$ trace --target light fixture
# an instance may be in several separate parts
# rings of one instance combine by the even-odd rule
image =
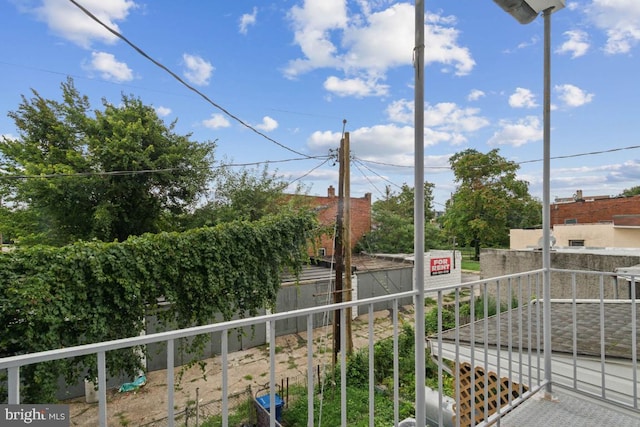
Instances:
[[[555,12],[565,7],[565,0],[494,0],[501,8],[522,24],[527,24],[535,20],[539,13],[547,9],[552,8],[552,11]]]

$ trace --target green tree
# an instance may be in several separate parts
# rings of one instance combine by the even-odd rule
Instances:
[[[384,198],[374,202],[372,206],[372,216],[373,230],[362,238],[358,243],[357,250],[371,253],[375,252],[394,253],[412,253],[414,248],[414,189],[403,183],[398,193],[393,191],[387,185]],[[437,227],[429,222],[434,216],[431,206],[433,198],[432,194],[433,184],[426,181],[424,185],[425,197],[425,247],[430,248],[438,247],[440,240],[440,233]]]
[[[20,136],[15,139],[3,138],[0,142],[1,166],[13,179],[6,177],[1,182],[6,206],[10,206],[10,212],[5,211],[13,236],[25,243],[32,241],[60,245],[80,239],[124,240],[129,236],[166,229],[171,218],[187,211],[205,191],[207,182],[211,179],[214,143],[199,143],[190,140],[190,135],[180,135],[174,132],[175,122],[167,126],[157,115],[154,109],[135,97],[123,95],[117,106],[103,100],[103,110],[91,111],[88,98],[77,91],[72,80],[61,83],[62,101],[45,99],[34,90],[31,100],[23,96],[18,109],[7,114],[14,121]]]
[[[450,162],[458,188],[447,203],[446,210],[441,221],[446,232],[464,244],[470,244],[475,247],[475,260],[479,260],[480,246],[508,246],[510,228],[526,228],[540,225],[542,211],[540,202],[530,196],[527,182],[517,179],[516,173],[519,168],[517,164],[502,158],[496,148],[485,154],[473,149],[468,149],[452,156]]]
[[[211,226],[221,223],[237,220],[244,220],[255,221],[267,215],[276,214],[290,209],[291,205],[305,200],[295,196],[301,194],[303,188],[299,187],[294,190],[294,196],[283,193],[289,184],[283,177],[269,171],[267,166],[261,169],[243,169],[236,171],[226,168],[220,170],[216,177],[213,191],[208,202],[197,208],[191,215],[186,215],[182,225],[184,229],[206,226]]]
[[[628,189],[623,190],[623,192],[618,196],[625,197],[631,197],[636,195],[640,195],[640,186],[635,186]]]

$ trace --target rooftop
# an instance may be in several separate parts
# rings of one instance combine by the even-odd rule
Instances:
[[[551,311],[552,319],[551,332],[552,352],[574,354],[574,332],[576,340],[576,354],[580,356],[600,357],[603,346],[607,358],[632,359],[632,301],[624,300],[607,301],[587,300],[551,300]],[[499,315],[476,321],[473,326],[469,324],[457,328],[460,343],[471,343],[472,332],[475,345],[488,344],[492,346],[499,344],[505,348],[508,344],[506,337],[511,337],[511,347],[535,350],[542,349],[542,325],[538,323],[540,317],[530,315],[530,311],[542,310],[542,300],[534,300],[529,305],[503,312]],[[455,341],[456,329],[443,332],[442,337],[443,341]],[[640,354],[640,342],[636,341],[636,354]],[[636,317],[636,330],[640,329],[640,318]],[[604,323],[593,321],[603,315]],[[604,333],[604,346],[601,345],[601,332]]]

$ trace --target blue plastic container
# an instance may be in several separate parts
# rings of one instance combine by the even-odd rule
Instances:
[[[276,412],[275,410],[276,421],[281,422],[282,420],[282,411],[284,404],[284,402],[281,397],[277,394],[275,394],[275,406]],[[267,394],[262,396],[256,397],[256,400],[260,406],[266,410],[267,414],[267,420],[270,410],[270,396],[271,395]],[[258,418],[260,421],[260,414],[260,410]]]

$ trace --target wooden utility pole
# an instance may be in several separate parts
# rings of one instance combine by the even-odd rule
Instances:
[[[344,269],[343,258],[343,182],[344,170],[343,151],[344,139],[342,139],[338,153],[339,171],[338,198],[338,203],[336,223],[336,233],[334,249],[335,267],[335,278],[334,303],[338,303],[342,302],[342,298],[343,286],[342,287]],[[340,329],[341,324],[340,317],[341,310],[335,310],[333,322],[333,367],[337,366],[338,356],[340,349],[341,336]]]
[[[350,144],[349,133],[346,131],[343,141],[344,179],[343,177],[344,189],[344,229],[343,242],[345,257],[344,256],[345,266],[345,280],[344,284],[345,296],[346,301],[352,301],[352,265],[351,233],[350,172]],[[346,308],[346,350],[347,354],[351,354],[353,350],[352,333],[352,308]]]
[[[335,247],[336,274],[335,281],[334,302],[352,301],[351,262],[351,232],[350,209],[350,159],[349,134],[347,131],[341,142],[338,156],[339,164],[338,205]],[[340,310],[335,310],[333,325],[333,365],[337,365],[337,356],[341,350],[341,331]],[[352,310],[348,307],[345,311],[345,338],[347,354],[351,354],[353,349],[351,316]],[[343,284],[343,274],[344,276],[344,287]]]

